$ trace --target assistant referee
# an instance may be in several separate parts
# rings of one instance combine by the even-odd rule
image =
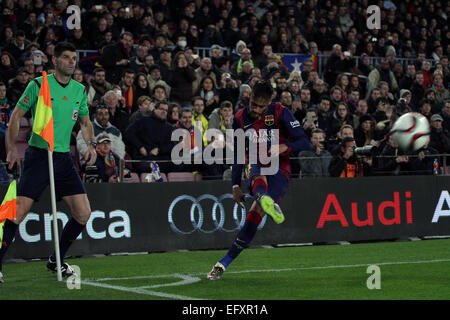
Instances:
[[[70,209],[72,217],[63,229],[60,240],[61,271],[63,276],[69,276],[74,274],[73,270],[63,259],[68,249],[84,228],[91,214],[91,209],[86,190],[74,165],[70,152],[70,138],[75,123],[79,120],[83,136],[89,147],[85,155],[88,165],[95,163],[96,158],[94,133],[88,110],[86,88],[71,78],[76,66],[76,48],[69,42],[60,42],[55,47],[52,61],[55,67],[55,73],[48,76],[52,104],[54,128],[54,149],[53,156],[56,198],[59,202],[62,198]],[[22,172],[17,191],[17,216],[15,221],[7,220],[4,225],[3,245],[0,251],[0,282],[3,282],[2,261],[6,252],[11,244],[19,224],[26,217],[34,202],[39,200],[42,193],[49,184],[49,170],[48,163],[47,142],[37,134],[32,133],[28,148],[25,153]],[[16,145],[20,120],[30,109],[34,120],[42,77],[37,77],[30,82],[19,100],[12,114],[9,124],[7,161],[10,170],[15,164],[20,165],[20,160]],[[58,271],[54,252],[47,261],[47,268],[54,272]]]

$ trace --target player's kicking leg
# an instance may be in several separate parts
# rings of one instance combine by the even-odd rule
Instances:
[[[229,265],[244,249],[248,248],[257,231],[257,229],[262,220],[264,213],[260,207],[256,202],[253,202],[252,206],[246,218],[244,225],[237,235],[234,241],[228,251],[226,255],[214,265],[212,269],[207,275],[207,279],[211,280],[215,280],[220,279],[222,275]]]
[[[253,238],[262,219],[266,213],[272,217],[276,223],[282,223],[284,220],[284,216],[278,204],[272,198],[281,199],[284,195],[287,189],[288,181],[281,173],[274,177],[270,177],[273,197],[269,195],[267,180],[265,176],[257,175],[251,181],[248,181],[248,187],[254,196],[255,200],[252,205],[246,219],[245,223],[225,256],[214,265],[212,269],[207,275],[207,279],[212,280],[220,279],[224,272],[232,261],[239,255],[241,251],[248,247]]]
[[[283,223],[285,219],[284,215],[279,206],[269,194],[268,191],[268,187],[267,180],[265,176],[260,175],[255,177],[253,181],[253,185],[252,188],[255,200],[265,213],[269,215],[273,219],[275,223],[279,224]]]

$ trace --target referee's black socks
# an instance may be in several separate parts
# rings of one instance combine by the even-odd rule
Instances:
[[[8,219],[7,218],[3,226],[3,234],[2,245],[0,251],[0,273],[2,270],[2,264],[4,256],[14,238],[18,225]]]
[[[60,244],[60,256],[61,264],[64,260],[64,257],[67,252],[69,248],[79,235],[85,227],[86,226],[80,224],[72,217],[67,223],[64,228],[61,235]],[[51,261],[56,261],[56,256],[55,252],[54,252],[51,257]]]

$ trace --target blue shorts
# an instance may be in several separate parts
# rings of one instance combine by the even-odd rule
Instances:
[[[267,180],[268,188],[268,193],[275,202],[279,204],[286,193],[288,189],[289,181],[286,176],[282,173],[282,169],[280,167],[278,171],[275,175],[269,175],[265,176]],[[245,167],[245,179],[246,187],[249,193],[253,197],[252,186],[253,177],[261,175],[261,169],[260,165],[256,164],[246,164]]]
[[[29,146],[26,151],[23,164],[22,173],[17,190],[17,196],[24,196],[32,199],[38,201],[46,187],[49,186],[49,178],[48,151],[43,149],[33,147]],[[86,194],[86,189],[74,164],[70,152],[65,153],[53,152],[53,159],[55,187],[56,200],[59,201],[62,197],[79,194]]]

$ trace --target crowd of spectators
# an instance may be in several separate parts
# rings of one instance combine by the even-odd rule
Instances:
[[[429,155],[450,153],[450,106],[449,93],[450,71],[448,60],[450,54],[449,3],[435,0],[378,1],[358,0],[253,1],[211,0],[180,1],[156,0],[126,1],[58,0],[50,2],[25,0],[4,0],[1,4],[0,43],[0,155],[3,162],[6,157],[4,138],[10,113],[30,80],[40,75],[42,71],[53,72],[52,55],[55,44],[60,41],[70,41],[80,50],[94,50],[99,53],[94,65],[85,65],[76,70],[73,77],[86,86],[88,101],[96,136],[111,148],[98,151],[111,159],[146,160],[140,164],[133,163],[130,169],[139,173],[148,171],[150,161],[160,161],[160,171],[200,171],[206,176],[221,178],[227,166],[176,166],[169,161],[174,144],[169,138],[175,128],[184,128],[191,132],[196,123],[203,134],[211,126],[223,131],[231,127],[234,113],[248,105],[251,89],[256,80],[270,81],[276,92],[274,100],[290,108],[311,139],[312,148],[292,161],[293,175],[307,177],[330,176],[350,177],[375,174],[432,173],[434,158]],[[430,120],[432,130],[430,143],[424,149],[404,155],[386,134],[399,115],[410,111],[420,112]],[[311,55],[311,59],[303,61],[302,69],[292,71],[281,62],[277,54],[283,53]],[[372,3],[380,7],[381,29],[367,29],[367,9]],[[66,11],[70,4],[81,8],[81,25],[72,29],[73,11]],[[355,155],[354,148],[368,145],[375,146],[373,155],[362,157]],[[82,155],[87,145],[75,130],[72,143]],[[329,55],[320,75],[314,58],[321,54]],[[201,151],[193,133],[181,142],[191,138],[192,155]],[[202,136],[203,147],[213,142]],[[198,48],[207,48],[205,56]],[[106,177],[103,181],[118,181]]]

